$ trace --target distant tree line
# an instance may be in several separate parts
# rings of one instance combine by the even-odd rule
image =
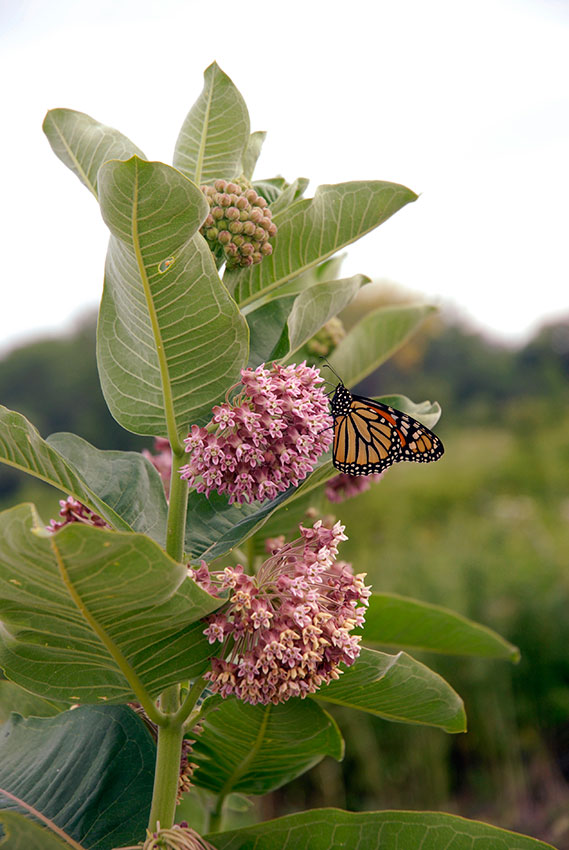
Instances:
[[[426,398],[439,401],[445,412],[443,427],[460,427],[465,421],[483,423],[500,417],[513,399],[547,399],[550,404],[566,405],[569,382],[569,320],[544,326],[526,345],[516,348],[494,343],[465,326],[438,318],[431,321],[395,356],[361,384],[358,389],[368,395],[401,392],[417,402]],[[122,430],[110,415],[99,386],[95,353],[96,319],[92,317],[82,322],[73,333],[54,339],[44,339],[13,350],[0,361],[0,403],[25,415],[45,437],[55,431],[73,431],[100,449],[139,450],[153,441]],[[18,476],[3,466],[0,470],[0,495],[6,495],[17,486]]]

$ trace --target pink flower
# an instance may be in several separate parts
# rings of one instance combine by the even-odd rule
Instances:
[[[255,369],[242,369],[241,390],[234,399],[214,408],[212,420],[206,427],[193,426],[185,442],[189,460],[180,472],[189,485],[208,496],[212,490],[229,495],[229,504],[273,499],[291,485],[297,486],[313,469],[318,459],[328,448],[332,440],[331,420],[327,398],[318,384],[323,382],[318,370],[303,364],[284,367],[274,363],[269,369],[262,365]]]
[[[339,522],[329,529],[318,520],[311,529],[300,526],[301,538],[278,548],[279,538],[269,541],[270,548],[278,547],[262,565],[255,576],[246,575],[240,565],[220,572],[208,572],[204,564],[189,573],[199,585],[216,595],[229,588],[231,592],[226,606],[207,619],[208,625],[204,632],[211,644],[221,644],[210,669],[205,675],[212,691],[226,697],[232,695],[251,704],[280,703],[294,696],[303,698],[341,675],[340,664],[351,665],[359,655],[360,636],[351,634],[353,629],[362,625],[370,591],[364,584],[364,575],[354,575],[349,564],[336,560],[339,541],[347,539]]]
[[[326,498],[330,501],[336,503],[342,502],[359,494],[368,490],[372,482],[377,482],[383,477],[383,473],[373,474],[366,476],[352,476],[348,474],[340,473],[328,481],[326,485],[325,492]]]
[[[48,531],[54,532],[67,525],[76,522],[96,527],[111,528],[106,521],[86,506],[70,496],[65,500],[60,500],[59,503],[61,508],[59,515],[63,518],[60,522],[51,518],[49,526],[46,527]]]

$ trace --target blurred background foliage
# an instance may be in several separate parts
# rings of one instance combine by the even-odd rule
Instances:
[[[542,327],[528,343],[516,348],[496,344],[445,315],[432,318],[393,358],[357,388],[366,395],[399,392],[418,402],[428,397],[441,403],[444,415],[436,429],[447,449],[441,462],[429,466],[401,464],[387,471],[383,480],[355,500],[325,508],[346,524],[349,538],[341,554],[379,590],[392,591],[446,606],[489,626],[521,648],[520,665],[465,658],[423,657],[463,695],[470,724],[467,735],[450,736],[433,729],[392,724],[358,713],[334,711],[347,741],[346,758],[341,765],[327,759],[305,776],[258,802],[264,818],[312,806],[337,806],[352,809],[439,809],[477,818],[549,840],[561,850],[569,848],[569,414],[569,320]],[[151,441],[126,433],[111,419],[101,394],[95,364],[95,319],[88,318],[68,336],[35,342],[8,353],[0,362],[0,403],[24,413],[44,437],[55,431],[73,431],[101,449],[140,449]],[[21,501],[34,500],[45,520],[57,513],[59,495],[35,481],[6,467],[0,468],[0,509]]]

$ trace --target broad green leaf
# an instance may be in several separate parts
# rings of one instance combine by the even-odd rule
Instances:
[[[309,184],[309,179],[300,177],[296,179],[290,184],[283,188],[282,192],[271,206],[271,210],[274,215],[284,210],[302,197]]]
[[[12,711],[24,717],[34,716],[41,717],[53,717],[68,707],[53,700],[46,700],[25,690],[12,682],[5,680],[0,680],[0,724],[5,723]]]
[[[453,733],[466,731],[466,719],[461,698],[441,676],[403,652],[393,655],[363,648],[357,661],[342,674],[338,680],[319,689],[311,698],[348,706],[374,714],[390,721],[434,726]]]
[[[47,438],[47,443],[58,451],[87,484],[92,492],[115,512],[133,530],[147,535],[164,547],[166,534],[167,506],[163,485],[160,476],[152,464],[139,452],[105,451],[97,449],[78,436],[68,433],[56,433]]]
[[[0,665],[10,680],[45,699],[68,703],[123,703],[138,699],[148,712],[149,695],[153,697],[170,685],[200,674],[206,666],[210,651],[199,619],[217,608],[221,601],[209,596],[187,577],[186,567],[175,562],[150,539],[139,534],[114,532],[79,524],[70,524],[53,535],[43,531],[33,506],[23,505],[0,513],[0,619],[4,625],[0,635]]]
[[[85,846],[68,840],[40,825],[16,811],[0,811],[0,850],[81,850]]]
[[[492,630],[443,607],[390,593],[381,593],[370,596],[365,626],[363,632],[365,642],[430,651],[450,655],[469,655],[494,658],[502,658],[517,662],[520,657],[519,649]]]
[[[292,487],[281,493],[274,499],[258,503],[229,505],[227,497],[213,492],[208,497],[193,490],[189,494],[185,543],[186,551],[194,562],[203,559],[210,561],[220,557],[258,531],[277,508],[289,500],[293,500],[321,483],[322,467],[332,467],[327,455],[323,455],[319,460],[312,474],[297,488]]]
[[[253,181],[253,187],[257,193],[263,197],[271,207],[272,210],[276,201],[286,186],[286,180],[282,177],[278,177]]]
[[[407,413],[425,425],[429,428],[433,428],[440,418],[442,410],[439,403],[426,400],[419,403],[415,403],[405,396],[396,394],[377,396],[375,400],[379,401],[400,411]]]
[[[242,307],[280,286],[331,256],[341,248],[374,229],[402,207],[417,197],[411,190],[397,184],[375,181],[363,181],[319,186],[313,199],[299,200],[273,217],[279,231],[272,241],[273,254],[262,262],[247,269],[225,272],[224,281]]]
[[[151,802],[156,746],[144,723],[126,706],[83,706],[51,718],[30,718],[26,720],[15,714],[3,728],[0,744],[0,822],[4,815],[3,808],[35,816],[45,830],[46,844],[50,835],[68,838],[88,850],[107,850],[137,841],[144,837]]]
[[[250,123],[245,101],[229,77],[214,62],[204,71],[204,87],[200,96],[189,112],[182,126],[175,148],[173,163],[180,171],[198,185],[210,183],[217,178],[236,178],[242,173],[243,159],[249,145]]]
[[[106,277],[98,328],[98,361],[103,391],[112,414],[123,427],[136,433],[166,436],[173,442],[191,423],[209,419],[212,407],[236,379],[247,358],[248,332],[245,320],[218,277],[212,255],[202,237],[196,233],[209,208],[199,189],[171,167],[134,158],[126,162],[108,162],[98,173],[103,216],[112,233],[107,259]],[[167,433],[174,421],[178,434]]]
[[[84,113],[68,109],[53,109],[48,112],[44,120],[43,129],[54,152],[60,159],[96,197],[98,197],[97,180],[98,169],[110,159],[125,160],[135,155],[145,160],[143,152],[120,132],[96,121]]]
[[[415,305],[382,307],[367,314],[347,335],[328,358],[330,363],[348,387],[355,385],[391,356],[412,334],[427,315],[431,314],[435,309],[429,305],[419,304]]]
[[[194,779],[197,786],[225,795],[231,792],[250,794],[264,794],[279,787],[305,772],[327,755],[339,761],[343,756],[343,742],[335,721],[327,713],[311,702],[292,699],[285,704],[264,706],[245,704],[235,699],[226,699],[203,723],[204,731],[199,736],[193,749],[192,758],[199,766]]]
[[[333,317],[349,304],[361,286],[370,280],[363,275],[356,275],[350,278],[317,283],[308,289],[299,294],[295,301],[287,321],[290,344],[289,358],[299,349]]]
[[[246,319],[249,327],[250,339],[249,357],[248,366],[254,368],[263,363],[286,357],[290,348],[288,333],[287,320],[295,301],[295,295],[272,300],[255,310],[246,313]]]
[[[124,520],[91,489],[70,463],[52,446],[41,438],[38,432],[25,417],[0,405],[0,461],[30,474],[59,489],[66,495],[70,495],[89,507],[102,517],[113,527],[119,530],[129,530],[129,524]]]
[[[257,309],[245,312],[250,332],[250,347],[249,366],[254,367],[270,360],[290,358],[331,318],[347,305],[351,301],[362,284],[369,281],[364,275],[356,275],[350,278],[319,283],[297,295],[289,295],[269,300]]]
[[[265,131],[254,131],[250,136],[243,156],[242,167],[243,174],[249,181],[251,179],[264,142],[267,135]]]
[[[207,835],[218,850],[281,850],[286,847],[296,850],[387,850],[556,850],[552,846],[542,841],[476,821],[445,813],[404,811],[350,812],[334,809],[315,809],[234,830]]]

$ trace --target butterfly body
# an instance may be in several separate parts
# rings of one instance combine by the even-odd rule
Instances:
[[[333,464],[341,472],[356,476],[382,472],[392,464],[400,461],[429,462],[438,460],[444,452],[442,442],[432,431],[407,414],[373,399],[353,394],[340,382],[337,386],[331,402],[331,412],[334,423]]]

